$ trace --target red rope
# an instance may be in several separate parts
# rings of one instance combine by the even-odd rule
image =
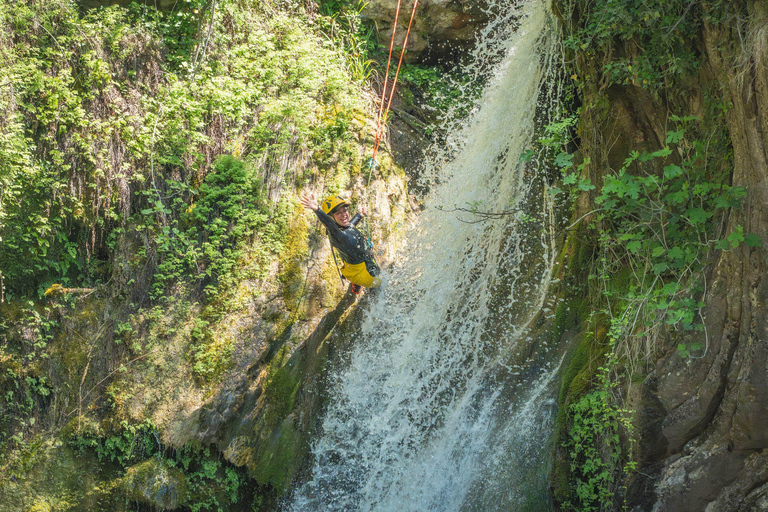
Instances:
[[[383,133],[383,129],[393,98],[402,62],[418,3],[418,0],[415,0],[413,6],[409,23],[402,47],[395,75],[390,90],[386,108],[382,117],[382,113],[387,87],[387,80],[394,43],[395,33],[397,26],[397,20],[400,8],[401,0],[398,0],[397,8],[390,47],[389,56],[382,95],[379,113],[377,120],[377,130],[371,162],[371,166],[374,165],[381,138]]]
[[[382,97],[376,123],[377,123],[377,137],[382,115],[384,104],[384,99],[387,89],[388,77],[391,61],[392,54],[394,46],[394,42],[401,4],[401,0],[398,0],[393,26],[388,59],[384,80],[383,88],[381,93]]]

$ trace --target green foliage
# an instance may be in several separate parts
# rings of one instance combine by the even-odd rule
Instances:
[[[320,15],[317,20],[317,24],[326,36],[328,44],[334,46],[344,57],[346,68],[351,78],[362,83],[368,80],[373,72],[374,57],[377,49],[376,35],[374,26],[362,24],[360,14],[366,3],[359,0],[326,0],[319,2]]]
[[[250,480],[243,469],[238,468],[223,460],[213,450],[185,445],[178,449],[170,449],[161,444],[159,432],[150,420],[135,424],[123,421],[115,434],[105,436],[90,432],[84,432],[70,438],[69,442],[72,447],[80,451],[94,451],[101,462],[112,462],[125,469],[153,457],[163,460],[166,465],[177,468],[183,472],[192,501],[182,505],[194,511],[209,510],[229,510],[230,507],[243,502],[246,495],[246,483]]]
[[[611,351],[598,380],[569,377],[560,396],[569,421],[560,425],[567,464],[559,464],[559,495],[567,510],[619,510],[619,490],[634,464],[627,462],[632,433],[616,387],[642,375],[646,364],[659,354],[659,339],[674,340],[679,358],[698,357],[708,346],[702,311],[707,290],[705,265],[711,263],[713,251],[760,244],[759,238],[738,227],[731,233],[723,233],[730,211],[737,208],[746,190],[731,186],[733,154],[724,114],[731,107],[719,86],[701,88],[701,36],[706,24],[716,25],[742,16],[743,3],[642,0],[565,0],[558,5],[566,30],[566,60],[576,64],[571,77],[584,109],[572,118],[579,130],[581,153],[573,153],[570,127],[553,126],[551,163],[560,171],[561,181],[549,190],[553,196],[565,191],[581,215],[566,230],[578,225],[578,238],[593,239],[595,257],[588,263],[588,298],[598,323],[584,330],[595,329],[593,346],[606,346],[601,339],[608,337]],[[701,108],[695,107],[703,119],[670,115],[661,147],[651,149],[653,137],[634,138],[634,133],[611,122],[610,105],[621,103],[615,98],[632,96],[636,87],[646,90],[626,104],[650,112],[690,112],[692,94],[702,93]],[[622,144],[637,144],[622,164],[615,165],[613,158]],[[601,138],[611,126],[618,129],[610,143]],[[727,56],[729,42],[717,49]],[[582,359],[586,353],[581,345],[577,354]],[[522,158],[531,158],[535,151],[528,151]]]
[[[616,406],[612,391],[617,386],[608,377],[611,370],[616,364],[615,356],[609,355],[607,366],[600,368],[598,372],[599,384],[595,389],[590,390],[569,406],[568,415],[568,438],[564,444],[567,454],[572,485],[568,498],[563,503],[563,511],[594,512],[615,510],[614,504],[616,487],[626,473],[635,468],[633,463],[624,464],[626,456],[622,449],[621,430],[632,432],[629,420],[630,412]]]
[[[24,446],[27,434],[34,431],[41,411],[49,401],[53,390],[48,376],[42,371],[40,364],[41,359],[47,357],[46,348],[52,337],[58,323],[51,319],[52,311],[47,308],[41,311],[36,310],[33,303],[27,302],[16,307],[16,312],[10,313],[11,306],[6,305],[2,307],[0,318],[0,452],[4,453],[9,448]]]
[[[127,8],[132,24],[142,26],[158,33],[168,52],[165,59],[166,66],[171,70],[193,72],[202,55],[202,48],[199,44],[200,30],[206,17],[206,7],[210,7],[211,3],[205,0],[186,0],[182,2],[177,2],[170,11],[161,11],[144,4],[133,2]],[[197,48],[199,52],[193,52]]]
[[[168,206],[159,198],[155,199],[152,192],[148,192],[152,206],[140,211],[139,226],[153,229],[157,243],[159,259],[152,296],[158,298],[164,295],[169,285],[183,278],[195,283],[205,284],[205,291],[210,295],[215,295],[220,286],[228,287],[233,285],[237,274],[236,270],[258,230],[262,230],[270,219],[259,181],[252,171],[248,171],[244,163],[230,156],[221,156],[196,193],[184,184],[168,180],[167,184],[173,198]]]
[[[698,71],[700,58],[694,42],[700,30],[703,18],[710,19],[711,6],[706,7],[682,0],[667,1],[663,0],[600,0],[588,3],[577,0],[567,0],[564,5],[572,18],[577,11],[580,19],[577,27],[573,27],[564,42],[566,48],[590,57],[598,55],[614,55],[604,65],[603,71],[611,83],[637,85],[656,95],[663,88],[678,82],[681,77],[691,76]]]
[[[439,65],[429,66],[408,63],[404,63],[400,71],[398,79],[400,95],[409,99],[409,91],[416,91],[419,95],[417,103],[427,110],[432,110],[441,115],[450,115],[459,119],[467,116],[483,90],[483,82],[464,74],[459,70],[449,70]],[[394,79],[395,71],[394,67],[390,73],[390,79]],[[409,100],[415,103],[415,97]],[[428,134],[432,128],[427,128]]]
[[[687,133],[696,129],[697,118],[671,116],[678,129],[668,131],[665,148],[652,152],[633,151],[615,174],[607,175],[594,201],[599,207],[593,225],[597,230],[603,255],[599,263],[600,269],[592,276],[608,283],[601,287],[603,296],[615,305],[612,311],[619,311],[627,331],[634,332],[639,323],[647,328],[662,322],[669,326],[690,330],[704,329],[698,313],[703,304],[692,297],[699,292],[696,279],[700,275],[707,256],[713,248],[725,249],[737,247],[742,241],[756,245],[761,241],[754,235],[744,235],[740,228],[719,241],[715,235],[720,221],[729,208],[738,207],[746,191],[740,187],[731,187],[727,184],[728,170],[708,156],[712,149],[698,139],[687,137]],[[595,188],[587,178],[582,177],[589,163],[587,159],[563,179],[563,183],[576,192],[589,191]],[[622,268],[628,269],[633,281],[617,289],[613,284]],[[561,152],[556,160],[566,173],[573,167],[571,159]],[[681,355],[689,355],[689,350],[680,350]]]
[[[197,194],[218,154],[230,152],[248,162],[249,181],[270,176],[270,192],[277,197],[286,183],[305,179],[302,169],[291,169],[308,155],[310,168],[331,169],[353,162],[357,154],[353,135],[361,113],[360,82],[350,81],[342,41],[360,27],[353,10],[336,23],[332,37],[309,25],[305,19],[283,13],[266,18],[256,8],[233,2],[220,2],[215,17],[204,0],[180,1],[172,12],[162,13],[142,5],[98,9],[81,16],[73,6],[63,2],[48,10],[38,6],[0,7],[0,23],[4,28],[2,59],[0,81],[12,94],[0,97],[0,184],[0,266],[8,295],[23,295],[46,289],[53,281],[71,286],[90,286],[110,276],[109,257],[120,237],[140,236],[145,241],[142,253],[153,271],[158,251],[165,254],[187,250],[172,229],[186,229],[182,214],[190,204],[176,204],[174,200]],[[154,283],[170,283],[183,275],[183,268],[168,259]],[[227,265],[203,269],[216,281],[227,275]],[[151,211],[152,222],[142,222],[137,213]],[[127,220],[133,212],[139,232]]]
[[[200,500],[183,506],[195,510],[231,510],[253,481],[211,451],[163,447],[151,423],[121,423],[119,404],[129,393],[109,378],[145,363],[144,357],[191,329],[187,362],[202,383],[214,381],[228,367],[233,339],[221,336],[219,321],[245,294],[257,294],[267,286],[240,286],[243,281],[265,281],[284,248],[295,205],[287,191],[323,175],[343,187],[358,169],[359,139],[367,126],[361,84],[369,76],[372,27],[361,27],[356,1],[314,18],[288,9],[300,2],[279,2],[278,8],[259,2],[216,2],[216,15],[205,0],[188,0],[166,14],[138,4],[79,12],[76,2],[0,4],[0,232],[0,297],[17,305],[56,282],[70,287],[106,285],[114,316],[104,326],[111,354],[93,354],[94,364],[63,369],[68,361],[85,362],[88,347],[77,340],[65,349],[49,343],[56,331],[52,312],[25,306],[25,314],[0,314],[0,450],[13,448],[72,412],[72,396],[84,382],[83,418],[109,432],[83,430],[72,443],[97,455],[106,467],[124,467],[154,456],[183,469]],[[295,381],[286,369],[269,378],[278,398],[272,408],[279,414],[294,401]],[[194,306],[199,313],[190,327],[174,312]],[[296,459],[287,455],[271,468],[267,482],[280,480],[280,467]],[[277,448],[296,449],[286,435]]]
[[[80,450],[93,449],[97,455],[100,461],[108,461],[117,463],[121,466],[126,467],[140,460],[147,458],[156,452],[159,445],[158,434],[154,425],[149,419],[137,424],[133,424],[126,421],[121,422],[120,429],[116,434],[102,438],[90,433],[84,433],[71,439],[70,445]]]
[[[568,405],[565,447],[567,451],[569,490],[559,490],[566,510],[593,511],[614,510],[618,486],[633,467],[623,446],[631,436],[627,411],[620,408],[612,390],[644,360],[654,355],[662,326],[669,332],[696,333],[705,329],[701,316],[704,267],[712,250],[733,248],[748,241],[741,228],[724,237],[720,232],[723,219],[730,209],[738,207],[746,190],[728,185],[731,172],[730,161],[719,156],[728,154],[728,141],[715,131],[703,137],[706,132],[695,117],[670,117],[676,125],[668,131],[665,146],[655,151],[632,151],[618,170],[604,175],[602,184],[597,188],[588,177],[593,165],[587,157],[576,166],[571,155],[562,151],[551,159],[563,174],[562,187],[570,192],[572,198],[589,193],[597,208],[578,220],[590,217],[588,228],[597,239],[597,258],[590,263],[590,296],[598,316],[603,319],[612,351],[600,372],[598,387],[567,393],[573,401]],[[692,357],[707,346],[695,337],[693,342],[677,344],[678,356]],[[550,131],[560,135],[566,128],[562,123]],[[555,147],[568,138],[550,137]],[[759,244],[757,236],[749,236],[751,243]],[[554,186],[550,193],[562,191]]]
[[[724,211],[738,205],[745,192],[743,188],[729,186],[724,182],[725,176],[709,169],[705,145],[698,140],[685,140],[685,124],[695,120],[691,118],[672,118],[681,124],[679,131],[669,131],[667,139],[668,146],[651,153],[632,152],[616,175],[607,176],[595,201],[603,210],[598,216],[598,221],[607,221],[608,230],[604,232],[603,239],[608,252],[617,245],[625,245],[626,251],[622,264],[628,265],[638,284],[630,287],[630,299],[647,300],[648,308],[659,312],[668,325],[682,327],[687,330],[703,328],[696,313],[701,304],[688,297],[686,283],[701,272],[706,256],[716,241],[712,235]],[[652,173],[650,165],[643,171],[643,163],[653,163],[662,168],[660,173]]]

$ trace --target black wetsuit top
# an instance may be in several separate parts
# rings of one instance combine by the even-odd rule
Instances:
[[[379,273],[379,268],[374,259],[372,253],[368,247],[365,236],[359,231],[355,227],[362,217],[355,215],[350,222],[350,226],[344,227],[337,224],[333,218],[318,208],[315,212],[319,219],[327,229],[331,246],[337,250],[341,259],[346,263],[352,265],[361,263],[365,263],[367,271],[371,276],[376,277]]]

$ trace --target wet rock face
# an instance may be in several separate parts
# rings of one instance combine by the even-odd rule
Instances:
[[[768,256],[765,249],[768,245],[768,133],[763,129],[768,121],[768,68],[758,64],[766,58],[765,48],[757,44],[752,60],[757,64],[743,69],[732,64],[732,56],[724,51],[729,41],[728,28],[706,25],[702,35],[708,66],[724,85],[724,92],[732,103],[727,122],[734,153],[733,185],[745,187],[747,195],[740,209],[733,209],[728,219],[728,233],[740,226],[761,238],[763,247],[752,248],[745,245],[720,254],[707,276],[705,332],[698,340],[706,344],[706,351],[701,357],[685,360],[674,354],[674,343],[695,341],[691,339],[670,339],[667,355],[657,362],[655,376],[658,386],[649,392],[659,403],[658,439],[643,439],[646,445],[663,440],[664,449],[653,457],[660,463],[650,503],[643,509],[658,512],[742,512],[768,509],[768,351]],[[751,20],[766,19],[768,7],[764,2],[746,1]]]
[[[444,60],[454,60],[455,56],[471,46],[478,32],[487,22],[489,15],[486,1],[458,0],[421,0],[418,5],[411,32],[408,38],[406,60],[427,63],[432,63]],[[398,0],[370,0],[363,10],[362,16],[374,23],[381,44],[389,47],[391,36]],[[397,23],[398,28],[395,37],[395,44],[402,48],[413,6],[413,0],[404,0],[401,5]]]
[[[637,448],[638,472],[627,493],[628,510],[635,512],[739,512],[768,510],[768,308],[768,131],[768,52],[765,47],[764,20],[768,18],[768,3],[761,0],[744,0],[733,4],[742,7],[749,22],[740,32],[730,24],[705,24],[701,33],[702,70],[699,76],[700,91],[715,86],[730,105],[725,123],[733,146],[733,185],[747,190],[741,206],[730,211],[724,233],[732,233],[742,226],[744,233],[753,233],[761,239],[763,247],[750,247],[744,244],[730,250],[711,254],[705,278],[706,293],[702,296],[705,331],[688,333],[671,330],[665,333],[655,365],[643,384],[642,399],[633,408],[639,412],[634,425],[641,439]],[[603,94],[608,106],[601,133],[611,135],[611,148],[606,151],[607,167],[620,168],[622,155],[632,148],[652,149],[664,143],[666,108],[637,88],[611,86]],[[701,343],[705,350],[693,357],[681,357],[676,350],[677,344]],[[695,113],[705,101],[691,97],[686,111]]]

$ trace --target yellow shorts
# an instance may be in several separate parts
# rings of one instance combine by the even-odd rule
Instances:
[[[350,264],[344,263],[340,271],[346,279],[355,284],[368,288],[374,288],[380,285],[381,281],[380,277],[375,277],[371,276],[366,268],[365,263],[362,262],[358,264]]]

